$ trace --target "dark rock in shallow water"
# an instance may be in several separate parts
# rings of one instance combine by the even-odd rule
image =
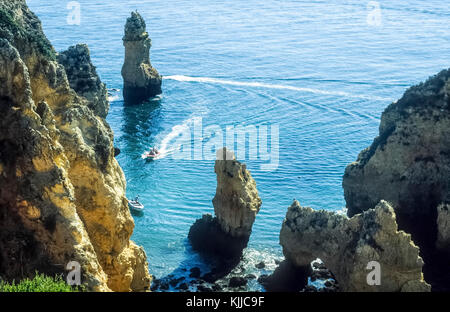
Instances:
[[[169,289],[169,284],[166,282],[161,282],[160,286],[159,287],[160,290],[164,291]]]
[[[318,290],[315,286],[309,285],[308,285],[301,291],[304,292],[318,292]]]
[[[181,283],[178,287],[179,290],[188,290],[189,288],[188,284],[186,283]]]
[[[247,274],[245,277],[247,280],[256,279],[256,276],[253,274]]]
[[[179,284],[183,279],[184,281],[184,277],[179,277],[181,278],[178,278],[170,280],[169,285],[170,283],[170,286],[174,287]]]
[[[197,285],[197,291],[202,292],[212,292],[213,290],[209,287],[203,285],[199,285],[198,287]]]
[[[161,281],[158,279],[154,279],[152,282],[151,286],[151,290],[153,291],[157,290],[160,286]]]
[[[236,265],[239,261],[243,250],[247,245],[248,241],[248,237],[233,237],[222,230],[216,218],[214,218],[209,214],[205,214],[202,218],[197,220],[191,227],[188,236],[188,238],[194,250],[208,254],[216,257],[223,262],[230,262]]]
[[[316,269],[326,269],[325,265],[321,262],[318,261],[314,261],[312,264],[313,268]]]
[[[333,278],[333,277],[331,273],[328,269],[324,268],[326,269],[313,269],[313,271],[311,275],[311,280],[313,281],[317,279],[324,279]]]
[[[302,290],[306,286],[308,281],[308,277],[311,272],[311,266],[301,267],[297,267],[295,266],[287,260],[283,260],[277,268],[272,275],[261,275],[258,281],[267,291],[272,292],[297,292]]]
[[[231,277],[231,278],[228,285],[229,287],[234,288],[243,286],[247,285],[247,279],[246,279],[243,277],[237,276],[233,276],[235,277]]]
[[[204,275],[202,277],[203,280],[208,283],[213,283],[217,281],[219,279],[223,277],[228,274],[228,271],[224,272],[223,272],[216,270],[212,270],[211,272],[207,273]]]
[[[257,280],[261,285],[264,285],[267,281],[269,277],[269,275],[267,274],[261,274]]]
[[[254,266],[258,269],[262,269],[266,267],[264,266],[266,266],[264,262],[261,262],[257,264]]]
[[[212,285],[213,292],[214,291],[219,292],[223,290],[222,286],[218,284],[216,284],[216,283]]]
[[[190,269],[190,273],[189,277],[194,278],[199,278],[201,274],[201,270],[197,267],[193,267],[195,268]]]
[[[121,152],[121,150],[119,148],[115,147],[114,148],[114,157],[117,157]]]

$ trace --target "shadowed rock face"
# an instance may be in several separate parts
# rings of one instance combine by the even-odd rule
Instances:
[[[131,104],[138,103],[162,93],[161,86],[162,82],[162,78],[159,74],[156,69],[151,66],[150,59],[150,55],[151,41],[146,30],[146,25],[144,19],[136,12],[132,12],[131,17],[127,19],[123,41],[125,48],[125,61],[122,70],[122,74],[124,81],[124,86],[123,93],[125,102]]]
[[[90,58],[90,52],[86,44],[80,44],[71,47],[66,51],[62,52],[57,56],[58,62],[64,66],[70,86],[77,94],[86,98],[89,102],[88,106],[98,117],[106,118],[109,108],[109,103],[107,97],[107,90],[105,84],[102,83]]]
[[[218,156],[215,165],[215,172],[217,176],[217,185],[216,194],[213,200],[215,214],[222,229],[226,233],[234,237],[243,237],[250,236],[252,227],[255,220],[256,216],[260,209],[262,202],[258,194],[256,183],[247,169],[245,164],[236,161],[234,155],[223,148],[217,152]]]
[[[444,70],[437,75],[418,85],[407,90],[401,99],[387,107],[381,117],[379,134],[370,147],[360,153],[357,160],[346,168],[343,183],[344,191],[349,217],[373,207],[382,199],[389,201],[393,205],[400,229],[412,234],[413,239],[418,245],[425,260],[425,278],[429,281],[428,269],[438,269],[437,276],[447,275],[450,282],[450,273],[444,272],[442,266],[445,262],[439,253],[450,253],[449,244],[438,243],[438,239],[446,236],[444,224],[449,224],[449,215],[441,212],[439,219],[440,227],[438,225],[438,207],[445,207],[450,201],[450,70]],[[436,260],[443,264],[435,264]]]
[[[258,281],[263,285],[266,291],[271,292],[298,292],[304,289],[308,282],[308,277],[312,274],[310,265],[301,266],[297,266],[292,263],[288,260],[283,260],[279,265],[274,272],[270,276],[260,277]]]
[[[194,249],[234,261],[239,260],[243,250],[247,245],[255,218],[260,209],[262,202],[258,194],[256,187],[256,183],[247,169],[245,165],[236,160],[234,154],[224,148],[217,151],[217,159],[215,163],[215,171],[217,175],[217,187],[216,194],[213,200],[215,215],[214,219],[211,215],[205,215],[192,226],[189,233],[189,238]]]
[[[437,229],[438,227],[438,236],[436,244],[437,248],[444,251],[450,256],[450,205],[446,204],[441,204],[438,208]]]
[[[36,270],[47,274],[64,273],[66,265],[71,261],[79,261],[82,272],[82,281],[89,290],[106,291],[139,291],[148,289],[150,285],[146,256],[143,250],[130,240],[134,225],[125,196],[125,177],[114,156],[112,132],[104,119],[96,116],[89,107],[90,103],[86,97],[80,96],[70,87],[64,67],[56,62],[56,54],[42,31],[40,21],[28,8],[24,0],[8,1],[0,0],[0,103],[0,212],[0,277],[7,279],[19,279],[33,276]],[[76,80],[76,71],[70,78]]]
[[[422,268],[423,262],[419,254],[419,248],[414,245],[409,234],[397,230],[397,225],[393,208],[386,201],[382,201],[374,208],[350,218],[325,211],[315,211],[310,208],[302,208],[296,200],[288,210],[280,235],[280,242],[286,259],[297,267],[303,268],[309,266],[314,259],[320,258],[328,269],[333,273],[342,291],[429,291],[431,287],[423,281]],[[366,269],[370,261],[377,261],[380,265],[381,271],[381,284],[377,286],[370,286],[367,282],[367,276],[371,270]]]

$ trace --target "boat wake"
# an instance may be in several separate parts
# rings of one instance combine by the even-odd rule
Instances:
[[[180,150],[181,144],[178,144],[174,141],[179,138],[185,131],[189,130],[189,125],[203,118],[199,116],[195,116],[185,120],[183,123],[172,127],[171,132],[164,137],[161,141],[159,147],[159,151],[160,155],[158,157],[154,158],[155,160],[162,159],[175,153]],[[148,152],[144,152],[141,157],[146,160]],[[190,137],[190,131],[189,134]]]
[[[216,84],[238,86],[255,87],[259,88],[276,89],[292,90],[293,91],[313,93],[315,94],[330,95],[340,96],[350,98],[356,98],[369,100],[392,101],[390,99],[379,97],[360,95],[339,91],[330,91],[310,88],[306,88],[291,86],[289,85],[271,84],[256,82],[247,82],[228,80],[215,78],[203,77],[196,77],[180,75],[172,75],[163,77],[164,79],[169,80],[173,80],[183,82],[194,82]]]

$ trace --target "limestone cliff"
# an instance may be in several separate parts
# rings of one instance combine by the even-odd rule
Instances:
[[[78,95],[82,96],[88,100],[88,107],[99,117],[106,118],[109,109],[109,105],[107,97],[107,90],[105,84],[103,84],[97,74],[95,66],[91,63],[89,47],[85,44],[80,44],[71,47],[66,51],[59,53],[57,57],[59,63],[63,65],[65,69],[69,83],[71,88],[76,91]]]
[[[213,200],[214,211],[222,230],[226,233],[234,237],[241,237],[250,236],[252,227],[255,220],[256,216],[260,209],[262,202],[258,194],[256,183],[247,169],[245,164],[236,161],[234,155],[223,148],[218,151],[218,158],[215,163],[215,172],[217,176],[217,185],[216,194]]]
[[[0,127],[0,277],[8,279],[17,279],[33,275],[35,270],[50,274],[64,272],[66,264],[71,261],[78,261],[82,268],[82,280],[90,290],[107,291],[141,291],[149,288],[150,280],[144,251],[130,240],[134,225],[125,196],[125,179],[122,171],[114,157],[113,138],[112,132],[105,120],[91,109],[92,100],[84,90],[81,97],[71,88],[64,67],[57,62],[57,55],[42,31],[40,21],[28,8],[24,0],[0,1],[0,108],[1,112]],[[71,81],[75,80],[76,72],[71,72]]]
[[[298,267],[307,267],[315,258],[320,258],[336,278],[342,291],[429,291],[431,287],[423,281],[422,270],[423,261],[419,255],[419,248],[414,245],[409,234],[402,231],[398,231],[393,208],[386,201],[381,201],[375,208],[349,218],[325,211],[315,211],[310,208],[302,208],[296,200],[287,211],[280,235],[280,240],[286,259]],[[377,261],[380,265],[381,278],[379,286],[367,284],[367,276],[370,271],[366,268],[371,261]]]
[[[144,20],[138,12],[132,12],[130,18],[128,18],[125,27],[125,34],[123,38],[123,43],[125,47],[125,59],[122,71],[122,75],[124,80],[123,95],[126,103],[138,103],[155,96],[161,93],[162,78],[157,71],[150,63],[150,56],[151,40],[146,30],[146,25]]]
[[[216,194],[213,200],[215,215],[214,219],[211,215],[205,215],[192,226],[189,233],[189,238],[194,248],[198,250],[204,251],[227,258],[238,258],[242,253],[242,251],[247,245],[256,216],[260,209],[262,202],[258,194],[256,183],[247,169],[245,165],[236,160],[234,154],[225,148],[217,150],[217,159],[215,162],[215,172],[217,176],[217,185]]]
[[[425,271],[425,279],[433,283],[434,275],[439,279],[447,275],[447,286],[450,279],[450,273],[447,260],[439,253],[450,254],[449,245],[441,242],[448,234],[445,224],[450,224],[449,215],[441,211],[438,217],[438,207],[446,207],[450,200],[450,69],[442,72],[422,83],[407,90],[401,99],[387,107],[381,117],[379,134],[370,147],[360,153],[357,160],[346,168],[343,183],[349,217],[373,207],[382,199],[389,201],[393,206],[396,213],[399,228],[412,235],[414,242],[418,244],[426,264]]]

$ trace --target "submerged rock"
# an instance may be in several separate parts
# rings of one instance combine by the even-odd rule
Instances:
[[[162,93],[161,91],[162,78],[157,71],[150,63],[150,56],[151,40],[146,30],[146,25],[144,20],[138,12],[132,12],[130,18],[128,18],[125,27],[125,34],[123,38],[123,42],[125,47],[125,60],[122,70],[122,74],[124,82],[123,95],[126,103],[138,103]]]
[[[315,211],[310,208],[302,208],[296,200],[288,210],[280,235],[280,242],[286,259],[298,268],[306,268],[315,258],[320,258],[335,277],[342,291],[429,291],[430,287],[423,279],[422,270],[423,262],[419,254],[419,248],[414,245],[409,234],[402,231],[398,231],[393,208],[386,201],[381,201],[375,208],[350,218],[325,211]],[[381,281],[380,285],[370,285],[367,281],[368,275],[371,271],[368,267],[373,260],[380,264]]]
[[[218,157],[215,163],[215,171],[217,175],[217,187],[216,194],[213,200],[215,218],[208,214],[197,220],[190,229],[188,237],[194,249],[195,250],[208,253],[220,258],[225,262],[229,260],[229,265],[231,266],[236,264],[242,254],[243,249],[247,246],[253,223],[262,203],[257,191],[255,182],[251,176],[245,165],[236,160],[233,153],[227,152],[226,148],[218,150]]]
[[[235,288],[239,287],[246,286],[248,281],[247,280],[246,278],[239,276],[234,276],[230,278],[228,286],[231,288]]]
[[[238,262],[244,248],[246,248],[248,241],[248,237],[234,237],[224,232],[218,223],[217,219],[208,214],[205,214],[192,225],[189,232],[188,237],[194,250],[201,252],[206,253],[215,257],[221,262],[220,266],[229,266],[231,268]]]
[[[201,272],[200,268],[196,267],[190,269],[190,273],[189,277],[195,278],[199,278],[201,274]]]
[[[147,259],[144,250],[130,241],[134,224],[127,205],[124,174],[114,157],[113,135],[104,118],[98,118],[89,107],[90,102],[70,87],[64,67],[56,61],[56,54],[42,31],[40,21],[27,7],[25,0],[0,1],[1,24],[0,36],[0,126],[0,275],[4,280],[20,279],[33,276],[36,271],[50,275],[66,273],[65,268],[69,262],[76,261],[81,265],[82,281],[88,290],[105,291],[145,291],[150,287]]]
[[[90,58],[90,52],[87,45],[83,44],[77,44],[79,45],[69,47],[67,51],[62,52],[57,56],[58,62],[64,66],[70,86],[70,87],[76,91],[78,95],[82,96],[88,100],[88,107],[99,117],[106,118],[109,108],[108,95],[106,87],[104,83],[102,83]]]
[[[298,292],[302,290],[306,286],[308,281],[308,277],[311,273],[311,269],[310,265],[298,266],[294,265],[290,260],[283,260],[279,265],[274,272],[270,275],[261,275],[258,281],[267,291],[272,292]]]

